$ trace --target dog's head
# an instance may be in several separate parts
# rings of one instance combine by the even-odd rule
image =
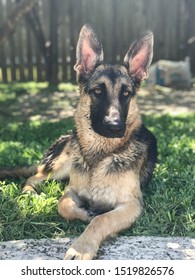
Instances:
[[[95,33],[90,25],[84,25],[81,30],[77,46],[77,62],[75,66],[78,82],[81,87],[81,94],[87,94],[90,99],[90,118],[92,127],[95,132],[105,137],[114,138],[119,138],[123,137],[126,129],[126,122],[128,113],[130,109],[130,105],[133,99],[135,99],[136,92],[140,85],[142,80],[146,79],[148,75],[148,68],[152,60],[153,52],[153,36],[152,32],[149,32],[143,37],[132,44],[124,59],[124,65],[114,65],[114,66],[103,63],[103,50],[102,46],[99,42]]]

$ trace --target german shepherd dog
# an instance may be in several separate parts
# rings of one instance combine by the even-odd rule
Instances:
[[[60,179],[69,178],[69,183],[58,203],[58,213],[67,220],[79,219],[90,223],[85,230],[66,252],[65,260],[74,259],[93,259],[96,255],[100,244],[108,237],[131,226],[140,215],[142,208],[142,194],[141,189],[149,184],[154,170],[157,154],[157,146],[155,137],[142,123],[137,104],[136,96],[142,81],[148,77],[148,68],[151,62],[153,53],[153,34],[150,32],[132,44],[124,59],[124,65],[110,65],[103,63],[103,48],[91,26],[87,24],[82,27],[77,46],[77,62],[75,66],[80,92],[80,100],[75,115],[76,128],[72,135],[62,136],[54,143],[44,155],[40,166],[21,169],[17,168],[11,171],[1,170],[0,178],[19,176],[32,176],[27,179],[23,190],[35,191],[37,184],[46,179]]]

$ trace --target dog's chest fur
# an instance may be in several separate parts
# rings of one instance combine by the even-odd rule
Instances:
[[[145,149],[145,145],[139,143],[134,135],[121,147],[116,148],[113,152],[105,153],[103,146],[99,145],[97,150],[93,148],[93,153],[88,146],[88,152],[83,151],[78,141],[75,141],[73,152],[72,166],[70,174],[70,181],[69,186],[79,195],[81,202],[81,207],[85,208],[94,215],[106,212],[113,209],[120,202],[127,202],[130,196],[135,195],[135,190],[133,189],[134,183],[130,183],[136,181],[135,176],[134,169],[137,169],[141,163],[142,156]],[[126,185],[132,185],[132,188],[127,188]],[[140,149],[136,149],[139,144]],[[139,196],[140,192],[136,195]]]

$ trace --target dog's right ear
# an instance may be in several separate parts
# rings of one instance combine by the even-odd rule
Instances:
[[[103,50],[102,46],[99,42],[97,36],[90,25],[86,23],[82,28],[80,32],[79,39],[77,45],[76,56],[77,62],[74,68],[77,73],[78,77],[78,79],[84,79],[88,77],[94,70],[97,64],[101,63],[103,60]]]
[[[142,80],[146,79],[148,76],[148,69],[151,63],[153,55],[153,34],[150,30],[145,36],[138,40],[132,45],[131,46],[124,59],[125,66],[127,67],[129,74],[135,83],[140,84]]]

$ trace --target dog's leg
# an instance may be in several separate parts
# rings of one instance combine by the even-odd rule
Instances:
[[[63,163],[62,160],[60,157],[56,159],[55,160],[53,167],[54,168],[49,171],[46,171],[46,167],[45,164],[42,165],[37,168],[37,173],[34,175],[28,178],[26,181],[22,191],[25,192],[30,191],[28,192],[35,193],[36,193],[36,186],[43,181],[48,179],[49,180],[55,179],[60,180],[67,178],[68,178],[70,170],[71,164],[71,159],[65,157],[65,156],[63,157],[64,161]]]
[[[24,186],[22,190],[23,193],[29,192],[34,193],[36,193],[36,186],[43,181],[47,179],[48,175],[48,174],[44,172],[44,165],[37,167],[37,172],[36,174],[32,176],[27,179]]]
[[[53,145],[47,152],[44,157],[43,164],[39,166],[38,166],[36,174],[28,178],[25,183],[23,190],[23,192],[27,192],[28,191],[36,193],[36,186],[43,181],[49,179],[49,180],[56,179],[58,180],[67,179],[69,176],[70,171],[72,162],[70,154],[69,142],[67,142],[69,137],[68,136],[66,137],[62,137],[56,141]],[[63,143],[58,143],[61,141]],[[60,151],[59,153],[59,149],[61,149]]]
[[[65,191],[65,194],[59,199],[58,206],[58,213],[64,218],[68,220],[78,219],[89,222],[91,219],[88,213],[85,209],[81,208],[82,204],[78,196],[75,192],[71,190],[67,187]]]
[[[58,139],[56,141],[47,151],[44,155],[42,160],[42,164],[37,168],[36,173],[36,174],[28,178],[25,183],[23,190],[23,192],[27,192],[28,191],[36,193],[36,185],[37,185],[43,181],[49,179],[49,180],[56,179],[58,180],[67,179],[69,176],[70,171],[72,162],[71,155],[71,135],[66,135],[68,136],[62,136]]]
[[[101,242],[111,235],[129,227],[133,224],[141,212],[141,202],[137,199],[133,199],[127,203],[119,205],[113,210],[104,214],[95,217],[91,222],[83,233],[72,245],[68,250],[65,256],[65,259],[68,260],[72,259],[81,260],[93,259],[96,255]]]

